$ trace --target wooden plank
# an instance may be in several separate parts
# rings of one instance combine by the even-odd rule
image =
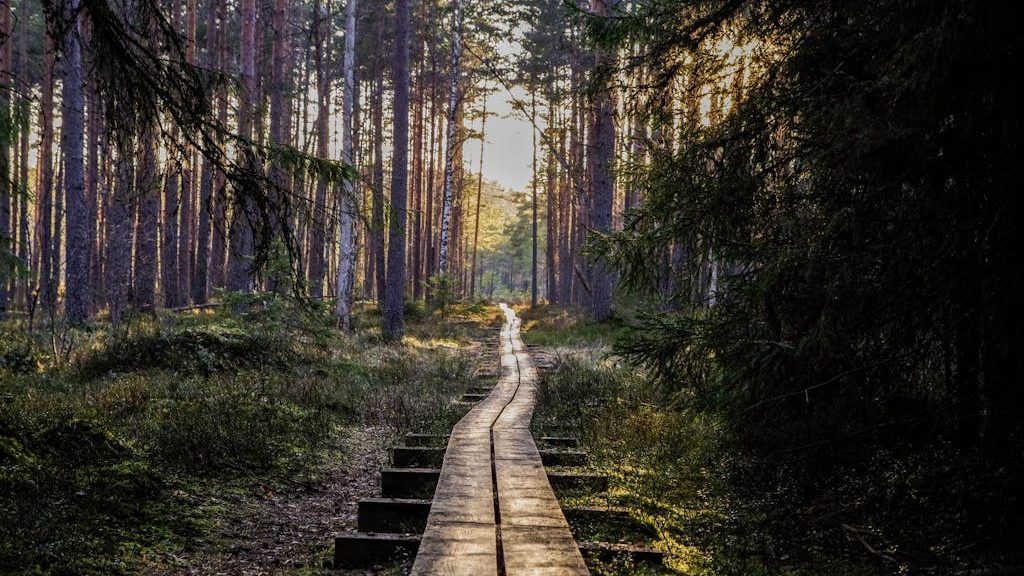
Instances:
[[[505,574],[589,574],[560,508],[529,429],[536,398],[537,374],[519,336],[519,321],[512,310],[502,305],[507,318],[500,335],[498,382],[453,428],[444,457],[434,498],[411,574],[465,574],[475,576],[495,575],[503,565]]]

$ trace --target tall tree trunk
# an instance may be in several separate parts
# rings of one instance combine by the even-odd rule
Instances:
[[[257,94],[256,61],[256,0],[242,0],[241,10],[240,69],[241,84],[237,123],[240,137],[246,140],[252,140],[255,112],[258,106]],[[251,224],[251,201],[247,196],[247,191],[235,190],[230,228],[230,247],[228,279],[228,288],[233,291],[249,292],[253,290],[253,232]],[[251,170],[256,168],[255,151],[254,147],[242,153],[247,154]]]
[[[10,84],[8,81],[12,73],[11,26],[11,9],[7,0],[0,0],[0,124],[7,133],[0,144],[0,246],[3,252],[15,251],[12,221],[12,201],[14,197],[11,191],[11,146],[14,141],[7,138],[15,134],[11,120]],[[6,265],[0,265],[0,321],[5,318],[12,286],[8,277]]]
[[[546,169],[546,270],[547,277],[545,294],[548,301],[553,303],[558,301],[556,249],[558,237],[559,217],[556,203],[557,189],[557,169],[555,153],[554,135],[557,134],[557,121],[555,112],[554,97],[548,101],[548,116],[547,129],[549,133]]]
[[[19,130],[19,171],[20,175],[19,180],[20,203],[18,209],[19,220],[18,233],[18,257],[21,264],[27,268],[31,267],[32,253],[30,238],[30,224],[28,208],[29,198],[29,141],[31,136],[30,121],[28,114],[24,114],[21,119]],[[18,81],[24,85],[28,84],[28,34],[27,27],[23,26],[19,29],[18,40],[19,64]],[[22,279],[20,290],[21,296],[20,301],[27,309],[31,280],[27,277]],[[19,18],[27,22],[30,14],[27,8],[28,3],[22,3],[19,7]]]
[[[429,159],[426,180],[425,218],[425,229],[423,233],[424,273],[428,280],[435,272],[436,264],[434,246],[435,209],[436,175],[436,162],[439,155],[435,152],[440,147],[434,145],[438,141],[437,134],[437,102],[436,77],[436,64],[433,57],[431,57],[431,91],[430,124],[428,143],[429,151]],[[430,300],[430,284],[428,283],[424,291],[424,297]]]
[[[140,159],[134,188],[135,196],[138,200],[138,220],[136,228],[134,290],[134,303],[142,310],[153,310],[155,303],[155,294],[158,268],[157,237],[160,204],[159,185],[159,175],[157,166],[155,126],[152,121],[144,120],[145,124],[141,128],[137,152]]]
[[[160,268],[161,272],[160,283],[163,305],[168,308],[177,306],[179,289],[178,268],[179,213],[181,202],[181,159],[175,154],[169,154],[164,166],[165,176],[163,191],[163,221],[160,248]],[[181,0],[174,0],[171,4],[171,23],[176,31],[182,28]],[[176,126],[171,129],[170,139],[174,142],[178,141],[180,136],[179,131]]]
[[[538,197],[537,142],[537,128],[531,130],[532,142],[532,160],[531,167],[532,171],[531,188],[532,227],[531,244],[531,307],[535,308],[538,304]],[[531,81],[531,118],[536,119],[536,83]]]
[[[404,331],[405,276],[406,272],[406,240],[408,177],[409,113],[409,32],[411,17],[409,0],[396,0],[395,45],[395,57],[393,67],[394,105],[391,195],[391,214],[389,232],[387,282],[382,321],[382,334],[387,339],[399,339]]]
[[[613,222],[614,186],[613,164],[614,160],[615,131],[613,118],[615,111],[611,85],[607,81],[597,90],[594,113],[592,163],[592,185],[593,205],[592,224],[594,233],[602,234],[611,233]],[[592,271],[591,312],[592,317],[598,320],[608,319],[612,312],[612,273],[607,264],[599,261],[593,263]],[[595,67],[598,73],[612,64],[614,56],[605,49],[597,48],[595,55]],[[592,8],[599,17],[607,15],[607,6],[602,2],[595,2]]]
[[[475,210],[472,252],[472,259],[470,273],[470,289],[469,294],[471,299],[475,298],[476,292],[477,260],[479,236],[481,203],[482,198],[483,178],[483,166],[486,137],[486,123],[488,114],[487,109],[487,94],[485,91],[483,99],[481,122],[481,138],[478,167],[478,181]]]
[[[57,290],[54,266],[54,250],[53,167],[52,161],[54,132],[53,125],[54,97],[54,81],[53,77],[55,64],[54,44],[49,31],[44,31],[44,49],[40,106],[40,143],[37,169],[39,181],[37,188],[38,199],[37,213],[39,261],[37,287],[40,293],[41,303],[48,308],[55,306]]]
[[[215,169],[210,159],[204,156],[202,162],[199,187],[198,226],[195,239],[196,249],[196,259],[191,288],[192,301],[197,305],[206,304],[208,300],[211,269],[215,264],[216,253],[211,246],[211,241],[217,243],[211,237],[211,222],[214,211],[214,191]],[[203,64],[209,69],[220,69],[222,65],[219,55],[219,44],[218,37],[221,33],[217,20],[223,0],[215,0],[208,6],[205,45],[203,56]]]
[[[373,272],[373,293],[379,305],[383,305],[386,277],[386,263],[384,225],[385,219],[384,209],[383,122],[383,70],[378,57],[376,66],[372,101],[374,161],[372,179],[372,205],[370,239],[372,254],[370,262]],[[383,45],[383,3],[378,24],[378,46]]]
[[[351,309],[353,301],[353,289],[355,277],[356,253],[355,236],[356,206],[352,181],[346,179],[342,185],[339,215],[340,221],[339,256],[336,305],[335,312],[345,330],[351,329]],[[343,63],[344,92],[343,97],[342,160],[351,166],[353,162],[353,115],[354,111],[356,14],[357,8],[356,0],[348,0],[345,12],[345,29]]]
[[[423,259],[422,249],[423,245],[423,194],[424,160],[423,155],[425,92],[425,80],[423,58],[423,41],[417,34],[417,56],[416,95],[414,99],[415,112],[413,134],[412,178],[413,186],[413,240],[411,244],[411,251],[412,300],[417,302],[422,297]]]
[[[445,165],[441,212],[438,273],[443,278],[448,274],[449,240],[452,216],[453,187],[455,150],[457,146],[457,116],[459,105],[460,62],[462,53],[463,0],[452,0],[452,5],[454,10],[450,62],[450,77],[446,132]]]
[[[314,34],[315,43],[314,56],[317,90],[317,115],[315,128],[317,136],[317,156],[324,159],[328,158],[329,136],[329,96],[330,80],[325,44],[329,38],[327,25],[330,20],[331,0],[326,0],[326,7],[322,11],[320,0],[316,0],[314,4],[315,17]],[[326,229],[326,204],[327,182],[323,179],[319,179],[316,184],[311,230],[309,257],[310,297],[319,300],[324,295],[324,241]]]
[[[195,170],[196,156],[193,150],[186,146],[184,153],[185,157],[182,171],[179,216],[179,240],[177,256],[178,272],[177,271],[178,287],[174,306],[182,306],[188,303],[192,281],[192,274],[196,266],[196,256],[195,243],[196,231]],[[197,0],[186,0],[185,33],[187,39],[186,60],[191,65],[196,65],[198,61],[197,28]],[[210,5],[208,11],[215,14],[215,6]]]
[[[100,191],[100,169],[101,151],[106,149],[104,140],[102,102],[96,83],[86,79],[86,105],[88,110],[86,131],[87,137],[85,181],[88,216],[88,245],[90,312],[96,314],[105,302],[103,286],[104,245],[102,231],[103,227],[102,220],[105,216],[100,207],[108,191]],[[85,62],[86,69],[92,62]]]
[[[78,21],[80,0],[69,0],[65,6],[64,16],[66,28],[63,40],[62,69],[62,152],[64,163],[65,204],[67,209],[67,255],[65,293],[65,313],[68,321],[74,324],[82,324],[90,315],[89,248],[89,229],[93,224],[89,217],[86,199],[84,167],[84,135],[85,129],[82,60]]]
[[[106,277],[106,291],[110,321],[117,326],[125,316],[131,296],[132,230],[134,224],[133,219],[132,201],[133,165],[135,153],[133,136],[129,134],[115,134],[117,153],[115,165],[114,188],[111,195],[105,220],[107,248]]]
[[[288,51],[285,16],[288,10],[288,0],[273,0],[271,19],[272,36],[271,77],[269,89],[270,105],[270,142],[272,146],[283,147],[291,144],[289,127],[290,107],[287,96],[288,75],[286,69],[288,58]],[[286,199],[290,194],[290,181],[279,161],[274,161],[271,166],[269,175],[273,188],[270,193],[272,205],[276,208],[271,220],[270,241],[274,242],[284,238],[285,228],[290,225],[285,210],[287,203]],[[272,273],[268,278],[268,289],[275,292],[280,290],[282,278]]]

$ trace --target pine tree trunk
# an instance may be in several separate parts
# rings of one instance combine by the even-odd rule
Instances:
[[[424,160],[423,156],[424,132],[425,85],[423,58],[423,42],[418,36],[416,41],[417,51],[417,64],[415,108],[413,135],[412,177],[413,185],[413,240],[411,244],[411,251],[412,300],[417,302],[421,299],[423,291],[423,196]]]
[[[552,136],[549,140],[546,170],[546,270],[547,277],[545,294],[548,301],[552,303],[558,302],[559,294],[556,275],[557,271],[556,248],[558,237],[559,221],[556,199],[558,187],[557,182],[558,177],[555,154],[555,144]],[[557,126],[554,103],[552,98],[548,103],[548,119],[547,123],[549,134],[556,134]]]
[[[196,156],[193,150],[186,146],[182,172],[179,215],[179,233],[177,259],[177,276],[178,284],[174,306],[183,306],[188,304],[192,282],[192,274],[196,266],[195,239],[196,235],[195,200],[195,164]],[[197,27],[197,0],[186,0],[185,33],[187,41],[186,60],[191,65],[198,64]],[[208,11],[214,12],[212,5]]]
[[[84,135],[85,129],[82,60],[78,21],[80,0],[69,0],[65,6],[64,17],[67,27],[63,40],[62,61],[62,152],[64,163],[65,204],[67,209],[67,255],[65,293],[65,315],[71,324],[82,324],[90,315],[89,275],[89,228],[93,223],[89,218],[85,188],[84,161]]]
[[[383,305],[386,277],[386,261],[384,227],[385,218],[384,214],[383,137],[383,69],[378,62],[375,66],[375,75],[371,106],[373,121],[373,149],[374,161],[372,179],[372,199],[370,239],[372,275],[373,294],[379,306]],[[383,6],[378,24],[378,47],[383,44]]]
[[[591,160],[592,170],[592,195],[593,199],[592,230],[598,234],[611,233],[613,222],[614,186],[613,164],[614,160],[615,133],[614,122],[615,105],[612,94],[612,88],[607,82],[597,90],[594,114],[593,135],[593,147]],[[591,268],[592,282],[590,314],[595,320],[603,320],[610,317],[612,310],[612,272],[605,262],[595,262]],[[595,56],[595,67],[599,71],[611,64],[614,56],[601,48],[597,48]],[[599,16],[607,15],[607,7],[601,2],[595,2],[592,9]]]
[[[315,128],[317,135],[317,157],[328,159],[329,133],[329,95],[330,79],[325,44],[327,40],[327,24],[330,19],[330,0],[326,2],[326,13],[322,13],[320,0],[314,2],[314,39],[315,43],[314,54],[317,90],[317,115]],[[316,184],[310,236],[309,262],[310,298],[321,299],[324,293],[324,252],[327,202],[326,204],[327,182],[321,178]]]
[[[487,109],[487,95],[485,91],[482,107],[481,126],[481,136],[480,151],[478,167],[478,182],[475,206],[474,229],[472,252],[472,259],[470,271],[470,287],[469,294],[471,299],[475,299],[476,291],[477,261],[479,237],[481,202],[482,198],[483,178],[483,164],[486,139],[486,123],[488,114]]]
[[[54,132],[53,125],[54,97],[54,75],[55,58],[53,42],[49,31],[44,31],[44,49],[40,105],[40,143],[37,169],[39,181],[37,189],[38,198],[37,215],[39,261],[37,287],[39,291],[41,304],[49,310],[56,304],[57,282],[53,265],[55,239],[54,232],[53,185],[53,165],[52,161]]]
[[[138,221],[136,229],[134,291],[134,303],[142,310],[150,311],[154,309],[158,267],[157,242],[160,203],[159,184],[159,176],[157,167],[155,126],[147,120],[140,133],[138,151],[140,165],[136,175],[135,188],[135,195],[138,199]]]
[[[7,130],[12,129],[9,84],[11,74],[11,9],[7,0],[0,0],[0,124]],[[11,193],[11,142],[6,137],[0,145],[0,254],[4,254],[8,251],[14,252],[12,217],[12,201],[14,197]],[[8,277],[6,265],[0,265],[0,321],[5,318],[12,289],[12,279]],[[13,129],[8,133],[13,136]]]
[[[537,155],[537,130],[533,128],[531,132],[532,140],[532,160],[531,167],[532,171],[531,188],[532,227],[531,244],[531,307],[535,308],[538,304],[538,194],[537,190],[538,184]],[[535,83],[531,81],[531,118],[537,119],[536,95],[536,88]]]
[[[409,73],[409,39],[411,15],[409,0],[396,0],[395,55],[393,70],[394,100],[393,141],[391,192],[391,214],[389,232],[387,282],[382,321],[382,334],[387,339],[399,339],[404,331],[405,278],[406,272],[406,241],[408,181],[409,107],[410,78]]]
[[[254,115],[258,104],[256,69],[256,0],[242,0],[241,9],[241,31],[239,64],[241,81],[240,100],[237,117],[238,131],[241,138],[251,140],[253,136]],[[228,288],[232,291],[250,292],[254,289],[252,264],[253,252],[253,232],[250,220],[252,216],[249,199],[246,191],[235,191],[233,202],[230,229],[230,251],[228,263]],[[255,169],[255,150],[249,151],[250,169]]]
[[[30,244],[30,221],[28,209],[29,197],[29,142],[31,133],[29,116],[25,114],[22,118],[19,128],[19,170],[20,174],[19,181],[20,202],[18,209],[19,222],[18,231],[18,257],[21,264],[27,268],[31,269],[32,251]],[[18,81],[27,86],[28,80],[28,34],[26,28],[22,26],[18,36],[19,68]],[[25,277],[21,282],[20,293],[20,301],[24,307],[28,308],[30,278]],[[19,7],[19,17],[25,21],[31,16],[26,8],[27,4],[23,3]]]
[[[286,68],[288,60],[288,46],[286,38],[285,15],[288,10],[288,0],[273,0],[271,19],[272,38],[271,77],[269,89],[270,105],[270,142],[272,146],[282,147],[290,145],[290,104],[286,95],[288,79]],[[271,216],[271,241],[283,239],[285,227],[289,225],[287,217],[283,212],[287,202],[286,198],[291,194],[289,178],[280,163],[276,161],[271,164],[269,177],[273,187],[270,194],[272,204],[277,208]],[[275,275],[270,275],[267,280],[267,288],[271,291],[280,291],[282,279]]]
[[[127,134],[116,135],[117,156],[115,164],[114,187],[109,203],[105,221],[106,227],[107,254],[106,269],[106,289],[109,314],[112,323],[119,324],[125,317],[131,295],[132,231],[133,225],[132,192],[134,149],[132,136]]]

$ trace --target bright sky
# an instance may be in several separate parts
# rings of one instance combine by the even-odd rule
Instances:
[[[532,144],[532,126],[521,113],[513,111],[510,95],[502,88],[490,95],[488,102],[488,117],[486,129],[486,142],[484,150],[484,177],[498,182],[507,187],[517,191],[524,190],[531,180]],[[473,172],[477,172],[480,149],[478,140],[471,140],[465,145],[464,154],[467,164]],[[523,99],[528,97],[522,89],[514,88],[515,98]],[[473,128],[479,131],[479,120]]]

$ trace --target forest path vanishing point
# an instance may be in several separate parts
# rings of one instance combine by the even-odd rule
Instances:
[[[415,575],[444,574],[482,576],[497,574],[589,574],[551,486],[529,428],[537,393],[537,371],[520,337],[520,321],[512,309],[501,303],[505,318],[500,337],[500,376],[497,384],[488,396],[474,407],[452,430],[427,523],[411,573]]]

